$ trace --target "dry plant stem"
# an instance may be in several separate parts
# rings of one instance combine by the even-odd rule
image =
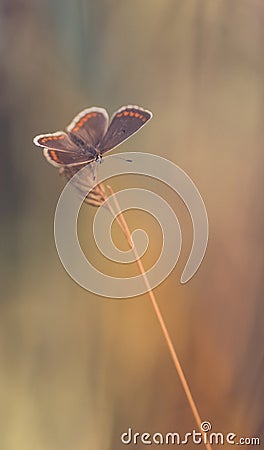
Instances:
[[[112,215],[116,220],[119,226],[123,232],[126,237],[126,231],[123,225],[121,220],[117,217],[116,216],[114,211],[112,207],[109,203],[107,203],[107,207]],[[105,194],[104,196],[104,201],[105,203],[108,198]]]
[[[121,211],[120,206],[113,190],[109,185],[107,187],[111,193],[119,215],[119,218],[115,218],[118,220],[118,224],[122,223],[121,228],[127,239],[129,245],[133,251],[136,259],[136,262],[143,277],[146,286],[148,290],[148,294],[152,303],[155,312],[161,327],[173,361],[175,367],[179,377],[191,409],[199,430],[201,429],[202,420],[199,413],[192,395],[187,381],[178,358],[171,339],[155,297],[150,285],[143,265],[131,238],[131,234],[125,219]],[[211,444],[207,443],[203,443],[208,450],[212,450]],[[114,214],[114,210],[109,208],[111,213]]]

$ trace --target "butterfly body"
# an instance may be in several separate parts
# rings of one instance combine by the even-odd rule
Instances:
[[[67,167],[84,165],[102,158],[103,154],[115,148],[139,130],[152,117],[152,113],[149,111],[137,106],[124,106],[114,113],[109,124],[108,114],[104,108],[93,107],[86,109],[77,115],[66,129],[66,132],[61,131],[54,133],[43,134],[35,137],[33,142],[38,146],[42,147],[44,151],[44,155],[49,162],[57,167]]]

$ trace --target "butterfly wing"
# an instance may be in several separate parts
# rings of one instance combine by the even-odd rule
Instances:
[[[104,108],[93,107],[84,110],[75,117],[67,128],[67,132],[71,135],[73,134],[73,141],[75,136],[88,146],[96,147],[102,140],[105,134],[108,127],[109,118],[107,113]]]
[[[76,145],[65,132],[59,131],[60,132],[39,135],[35,137],[33,141],[35,145],[42,147],[46,158],[51,164],[57,167],[64,166],[74,166],[87,163],[94,160],[94,156],[88,152],[84,154],[81,149],[81,148]]]
[[[48,161],[49,162],[56,167],[70,167],[88,164],[89,163],[95,160],[94,156],[90,154],[77,154],[73,152],[65,152],[54,150],[48,148],[44,148],[44,152],[43,150],[44,155]]]
[[[80,150],[77,145],[73,143],[69,136],[64,132],[62,131],[57,131],[59,132],[37,135],[33,140],[34,144],[43,148],[47,148],[56,150],[62,152],[79,152]]]
[[[135,133],[151,119],[152,113],[149,111],[137,106],[127,106],[119,109],[112,117],[111,122],[107,131],[99,147],[102,154],[114,148],[123,142]]]

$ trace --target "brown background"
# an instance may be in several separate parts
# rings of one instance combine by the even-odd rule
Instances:
[[[121,147],[120,151],[130,150],[151,152],[167,157],[184,169],[198,186],[206,204],[210,223],[210,238],[206,257],[196,276],[184,287],[178,283],[191,245],[191,223],[183,204],[167,189],[146,181],[121,177],[112,184],[117,188],[138,185],[155,189],[167,199],[176,211],[184,231],[183,251],[178,265],[171,275],[155,292],[203,419],[211,420],[213,431],[233,432],[241,436],[261,435],[263,431],[263,148],[264,90],[263,30],[264,6],[260,0],[206,0],[120,1],[2,0],[0,7],[0,45],[1,233],[2,237],[0,339],[1,374],[0,399],[0,450],[85,450],[112,450],[122,448],[119,436],[130,426],[136,431],[145,432],[191,431],[195,424],[147,296],[123,301],[97,297],[83,290],[68,277],[58,258],[53,241],[53,214],[64,182],[33,145],[32,139],[35,134],[63,129],[77,112],[90,105],[105,106],[111,113],[123,104],[139,104],[152,110],[155,118],[144,130]],[[159,230],[148,216],[131,212],[127,216],[131,228],[146,224],[154,251],[144,260],[147,267],[155,255]],[[86,207],[80,218],[83,244],[93,260],[97,260],[90,229],[94,210]],[[115,238],[122,248],[127,244],[115,229]],[[102,270],[117,270],[100,260]]]

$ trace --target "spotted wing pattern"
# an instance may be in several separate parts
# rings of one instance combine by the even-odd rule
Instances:
[[[93,155],[88,153],[82,154],[84,153],[76,152],[64,152],[51,149],[45,147],[44,151],[44,155],[48,161],[49,162],[56,167],[67,166],[76,166],[86,164],[93,161],[95,159]]]
[[[119,145],[135,133],[151,119],[153,113],[138,106],[126,106],[119,109],[112,117],[109,127],[108,126],[108,114],[104,108],[93,107],[84,110],[76,116],[67,128],[67,133],[60,131],[53,133],[39,135],[34,138],[35,145],[42,147],[46,158],[50,163],[57,167],[76,166],[86,164],[95,160],[99,154],[103,154]]]
[[[73,142],[70,138],[65,132],[61,131],[58,132],[45,134],[44,134],[36,136],[33,141],[35,145],[45,148],[54,149],[61,152],[77,152],[81,149],[75,144]]]
[[[93,146],[96,147],[102,140],[106,132],[108,125],[108,114],[104,108],[93,107],[84,110],[75,117],[71,123],[67,128],[67,132],[71,135],[72,134],[89,146]]]
[[[144,109],[137,106],[127,106],[119,109],[112,117],[111,122],[107,131],[100,145],[100,150],[102,154],[114,148],[123,142],[136,132],[151,119],[152,115],[150,111]]]
[[[47,134],[39,135],[34,138],[34,143],[39,146],[43,148],[46,159],[52,164],[57,167],[62,166],[70,166],[82,164],[87,163],[94,160],[94,156],[87,151],[84,153],[81,148],[73,142],[69,135],[64,132],[56,132]]]

